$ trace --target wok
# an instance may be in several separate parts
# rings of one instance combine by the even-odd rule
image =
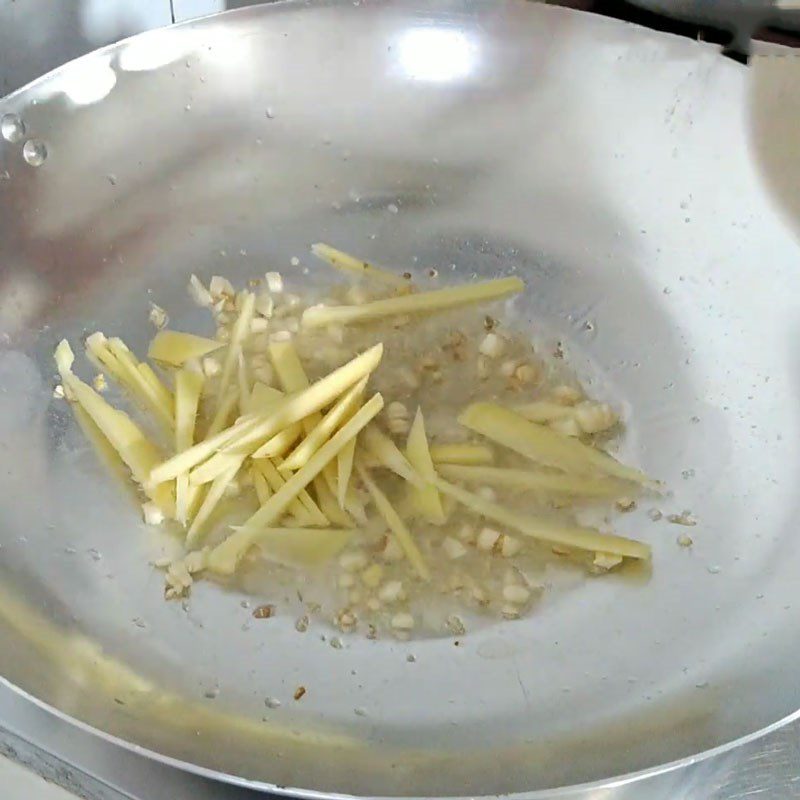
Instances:
[[[798,515],[800,264],[790,138],[797,104],[709,46],[561,9],[508,0],[286,2],[225,14],[141,35],[75,61],[0,101],[0,483],[0,675],[33,702],[155,759],[226,781],[299,795],[538,796],[558,787],[576,797],[719,752],[793,718],[800,704],[797,631]],[[164,602],[160,574],[152,568],[164,536],[140,523],[135,502],[89,447],[63,401],[54,398],[53,345],[96,329],[119,334],[139,353],[147,346],[149,302],[165,307],[175,328],[196,329],[202,322],[184,289],[190,272],[240,281],[277,268],[298,291],[323,277],[307,246],[318,239],[392,265],[431,265],[456,277],[517,272],[529,286],[516,311],[524,323],[562,338],[579,373],[601,377],[591,390],[625,408],[624,457],[664,481],[671,492],[621,519],[619,530],[652,543],[652,572],[552,581],[535,613],[521,621],[475,626],[458,646],[443,636],[403,643],[350,636],[335,650],[322,623],[298,634],[290,598],[268,588],[197,585],[186,604]],[[691,548],[676,545],[681,527],[650,519],[653,507],[665,515],[692,511]],[[282,608],[278,617],[258,625],[245,606],[274,598]],[[300,683],[308,689],[301,703],[291,699]]]

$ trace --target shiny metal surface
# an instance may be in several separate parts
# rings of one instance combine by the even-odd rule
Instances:
[[[156,763],[145,755],[130,751],[77,728],[30,703],[7,687],[0,685],[0,718],[8,727],[8,733],[0,732],[0,754],[11,752],[15,759],[87,800],[171,800],[190,797],[196,800],[255,800],[265,797],[263,793],[238,786],[223,785],[216,781]],[[800,796],[800,782],[797,771],[800,741],[796,722],[749,743],[741,745],[715,757],[666,773],[655,774],[628,784],[570,793],[570,797],[584,800],[652,800],[739,800],[756,797],[760,800],[797,800]],[[548,800],[564,796],[563,792],[546,793]]]
[[[791,344],[797,332],[798,251],[792,189],[775,154],[771,119],[784,120],[783,98],[708,47],[593,17],[519,3],[398,4],[278,4],[151,33],[76,62],[2,102],[1,113],[16,113],[48,152],[39,168],[23,161],[23,141],[0,144],[0,320],[0,451],[4,475],[0,491],[0,671],[7,680],[76,720],[207,774],[301,789],[376,795],[523,793],[605,779],[692,756],[773,724],[800,706],[792,669],[800,650],[792,625],[798,546],[795,538],[798,364]],[[690,552],[674,544],[679,528],[631,514],[620,526],[653,542],[656,560],[649,581],[636,583],[619,577],[551,591],[533,618],[469,634],[463,648],[435,638],[411,645],[350,639],[342,652],[294,629],[291,613],[252,628],[240,593],[200,585],[186,610],[161,599],[159,576],[146,564],[158,547],[123,491],[102,472],[64,408],[53,402],[50,351],[57,338],[96,327],[119,332],[141,349],[150,296],[166,307],[177,326],[194,315],[182,288],[191,269],[243,278],[272,265],[300,286],[307,278],[288,261],[320,237],[387,262],[456,263],[461,274],[519,270],[532,285],[521,313],[563,336],[579,366],[594,364],[605,374],[600,391],[630,406],[627,454],[674,487],[664,511],[691,508],[699,520]],[[289,700],[299,682],[309,688],[302,704]],[[286,700],[279,710],[264,707],[267,695]],[[588,797],[600,790],[575,789],[564,796]]]

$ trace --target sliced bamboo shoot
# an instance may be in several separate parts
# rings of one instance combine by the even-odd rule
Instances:
[[[251,472],[253,483],[259,503],[259,505],[264,505],[271,495],[270,489],[265,477],[254,464],[251,468]]]
[[[109,473],[111,473],[134,500],[142,502],[135,485],[131,481],[131,471],[122,459],[119,454],[88,413],[79,402],[74,402],[69,404],[74,416],[86,438],[100,461]]]
[[[86,342],[87,353],[91,360],[127,391],[143,409],[153,414],[166,430],[172,430],[174,425],[173,410],[169,403],[164,403],[164,396],[157,391],[147,378],[138,369],[139,363],[120,339],[109,340],[100,332],[96,332],[87,337]],[[165,387],[164,391],[170,396]]]
[[[243,451],[252,452],[271,436],[285,428],[290,424],[300,420],[319,418],[316,414],[320,409],[328,405],[351,386],[373,371],[382,357],[383,345],[379,343],[318,381],[304,389],[287,396],[284,402],[278,406],[250,431],[226,446]]]
[[[335,499],[336,495],[336,468],[334,462],[329,462],[323,469],[320,475],[324,480],[329,492]]]
[[[194,442],[194,434],[199,401],[204,379],[203,375],[181,368],[175,374],[175,440],[176,452],[180,452],[192,446]],[[184,473],[176,477],[176,519],[185,526],[189,516],[189,510],[198,491],[195,487],[190,488],[188,474]]]
[[[461,424],[526,457],[545,466],[554,467],[572,473],[585,475],[599,472],[619,478],[652,487],[654,483],[641,472],[618,462],[606,453],[595,449],[573,438],[564,436],[550,429],[529,421],[513,411],[492,403],[474,403],[463,411],[459,418]]]
[[[314,427],[311,431],[283,462],[282,469],[295,471],[304,465],[313,453],[317,451],[341,424],[351,418],[361,404],[362,396],[367,384],[367,377],[364,377],[347,391]]]
[[[265,419],[265,416],[254,415],[244,417],[228,428],[210,436],[186,450],[157,465],[150,476],[150,481],[156,483],[174,478],[179,474],[189,471],[195,466],[208,458],[230,441],[241,438],[252,430]]]
[[[282,431],[271,438],[252,454],[252,458],[270,458],[281,457],[290,450],[297,440],[302,435],[303,429],[301,423],[297,422],[289,426]]]
[[[256,381],[253,386],[251,393],[249,402],[250,406],[248,413],[263,413],[275,407],[279,401],[285,397],[285,393],[260,381]]]
[[[481,466],[462,466],[450,464],[442,464],[437,467],[438,472],[445,478],[479,484],[537,491],[548,493],[567,494],[586,497],[617,498],[631,495],[637,490],[631,483],[612,478],[596,478],[519,469],[497,468]]]
[[[216,340],[177,331],[163,330],[158,332],[151,342],[148,352],[148,357],[156,361],[180,367],[189,359],[200,358],[223,347],[223,343]]]
[[[603,552],[635,559],[648,560],[651,556],[651,549],[647,544],[620,536],[605,534],[591,528],[558,524],[547,520],[510,511],[500,505],[439,478],[435,485],[443,492],[478,514],[538,540],[571,548],[575,548],[591,552]]]
[[[360,525],[365,525],[367,521],[366,511],[363,503],[354,488],[349,485],[346,490],[343,507],[338,504],[338,476],[337,471],[338,455],[335,463],[330,461],[322,471],[322,477],[325,481],[328,490],[327,494],[332,498],[340,512],[346,512]],[[333,516],[334,520],[339,517]],[[352,525],[352,520],[348,523]]]
[[[287,511],[300,521],[306,524],[314,526],[330,526],[330,521],[307,491],[303,489],[298,492],[296,497],[287,507]],[[272,494],[277,492],[286,484],[286,478],[280,472],[272,461],[268,459],[254,459],[253,464],[259,470],[266,480]]]
[[[285,392],[290,393],[303,391],[309,387],[309,381],[292,341],[271,342],[269,346],[270,356],[279,380]],[[302,422],[305,431],[308,435],[320,421],[321,415],[317,412],[308,415]]]
[[[227,470],[214,480],[208,490],[204,499],[187,532],[186,545],[188,549],[194,549],[202,540],[206,532],[204,528],[210,517],[222,498],[226,489],[238,472],[244,459],[239,457],[238,461],[231,463]]]
[[[317,528],[269,528],[263,530],[259,536],[258,547],[265,559],[291,567],[300,568],[311,568],[321,565],[336,556],[350,541],[355,531],[351,529]]]
[[[242,462],[243,456],[235,453],[219,452],[206,461],[202,464],[194,468],[189,474],[189,484],[195,487],[211,482],[221,475],[227,472],[233,464]]]
[[[340,508],[325,476],[325,470],[323,469],[322,473],[316,478],[313,483],[319,505],[327,517],[335,524],[347,527],[353,527],[353,521],[348,514],[347,511]],[[332,462],[331,464],[325,466],[333,466]]]
[[[415,542],[410,532],[388,499],[371,478],[366,470],[357,461],[356,468],[361,479],[372,498],[379,513],[395,537],[405,555],[419,576],[425,581],[429,581],[431,577],[430,571],[422,554]]]
[[[344,509],[349,485],[353,467],[353,463],[355,452],[356,442],[355,438],[345,446],[340,452],[337,457],[337,498],[340,508]]]
[[[114,408],[90,387],[74,375],[71,369],[74,355],[67,341],[63,339],[56,349],[55,359],[63,383],[72,393],[75,399],[106,438],[128,468],[136,482],[142,485],[146,495],[157,504],[166,517],[175,518],[174,488],[172,483],[162,482],[152,485],[146,483],[153,467],[162,459],[159,452],[127,414]]]
[[[291,340],[270,343],[269,350],[271,359],[279,380],[286,392],[298,392],[309,388],[309,381],[293,343]],[[302,420],[301,424],[306,434],[310,435],[321,422],[322,416],[319,412],[314,412]],[[320,503],[324,505],[328,499],[324,496],[326,486],[319,486],[324,479],[319,475],[313,482]],[[348,524],[348,520],[337,519],[335,510],[332,519],[340,524]],[[340,517],[347,517],[342,511]]]
[[[269,499],[266,504],[249,519],[242,528],[216,547],[209,555],[209,568],[223,574],[230,574],[235,571],[237,565],[248,549],[258,542],[261,532],[279,517],[286,507],[301,489],[305,488],[338,453],[344,445],[359,433],[364,427],[383,408],[383,399],[380,394],[376,394],[327,442],[311,458],[286,484]]]
[[[370,425],[365,430],[361,438],[364,448],[378,461],[380,465],[391,470],[418,489],[423,489],[426,484],[392,440],[375,425]]]
[[[174,396],[163,385],[152,370],[144,374],[139,369],[140,363],[124,342],[119,337],[113,337],[107,340],[108,349],[112,352],[121,366],[129,382],[130,390],[140,395],[160,421],[171,431],[174,427]]]
[[[137,367],[142,376],[152,388],[154,392],[161,398],[161,402],[168,408],[174,408],[174,396],[164,384],[147,362],[139,362]]]
[[[85,341],[86,353],[90,361],[98,368],[122,386],[127,388],[127,384],[125,370],[108,348],[108,340],[102,332],[97,331],[87,336]]]
[[[367,524],[368,520],[364,502],[361,498],[356,490],[355,486],[351,483],[347,488],[345,496],[345,510],[355,519],[358,524],[363,526]]]
[[[267,413],[256,415],[247,415],[239,420],[232,426],[158,465],[151,475],[151,481],[158,482],[170,479],[202,462],[219,449],[225,447],[255,450],[268,438],[293,423],[326,406],[363,377],[373,371],[380,361],[384,348],[379,343],[313,384],[303,391],[288,397]]]
[[[525,285],[519,278],[511,277],[457,287],[453,287],[375,301],[356,306],[336,306],[332,307],[318,306],[310,307],[302,314],[302,326],[310,328],[334,324],[347,324],[363,322],[390,316],[429,312],[484,301],[497,299],[522,291]]]
[[[246,414],[249,410],[251,388],[249,372],[243,353],[239,352],[237,369],[238,387],[238,399],[240,414]]]
[[[345,493],[344,500],[344,510],[360,525],[367,525],[367,512],[361,499],[358,494],[354,485],[349,485]],[[337,493],[339,489],[339,485],[336,467],[335,463],[332,461],[322,470],[322,474],[338,507],[340,508]]]
[[[311,250],[314,255],[328,263],[336,269],[355,275],[374,279],[397,288],[409,288],[408,280],[334,248],[324,243],[318,243],[311,246]]]
[[[219,404],[214,417],[205,435],[206,439],[215,436],[224,429],[227,425],[236,408],[239,398],[238,386],[232,384],[226,392],[225,396],[218,399]]]
[[[451,444],[434,444],[429,447],[432,460],[436,464],[480,465],[494,463],[494,454],[492,449],[484,445],[465,443],[455,443]]]
[[[424,488],[413,488],[413,495],[416,507],[426,520],[436,525],[444,524],[446,520],[439,492],[433,484],[436,477],[433,463],[428,446],[423,415],[421,410],[418,406],[416,414],[407,439],[406,452],[408,460],[417,473],[425,482]]]
[[[222,412],[222,404],[236,369],[244,340],[249,334],[252,320],[254,315],[255,295],[251,292],[245,292],[238,316],[232,328],[224,363],[220,377],[218,393],[218,406],[216,414],[211,424],[211,430],[219,424],[218,418]]]

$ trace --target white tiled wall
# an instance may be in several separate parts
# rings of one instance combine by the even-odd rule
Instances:
[[[173,0],[173,9],[174,17],[176,22],[226,10],[230,4],[225,0]]]
[[[136,33],[170,24],[173,19],[178,22],[226,10],[256,4],[257,0],[0,0],[0,98],[58,66],[85,53]]]
[[[172,0],[172,5],[175,21],[177,22],[222,11],[253,5],[266,0]]]

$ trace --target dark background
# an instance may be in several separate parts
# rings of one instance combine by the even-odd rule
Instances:
[[[629,21],[648,27],[719,44],[725,48],[727,53],[744,62],[750,50],[749,39],[753,38],[793,46],[800,46],[800,34],[791,31],[800,31],[800,11],[776,13],[770,10],[771,3],[766,5],[757,2],[749,3],[736,0],[696,0],[692,2],[674,2],[650,0],[642,4],[654,7],[672,6],[681,19],[620,0],[544,0],[549,3],[591,12]]]

